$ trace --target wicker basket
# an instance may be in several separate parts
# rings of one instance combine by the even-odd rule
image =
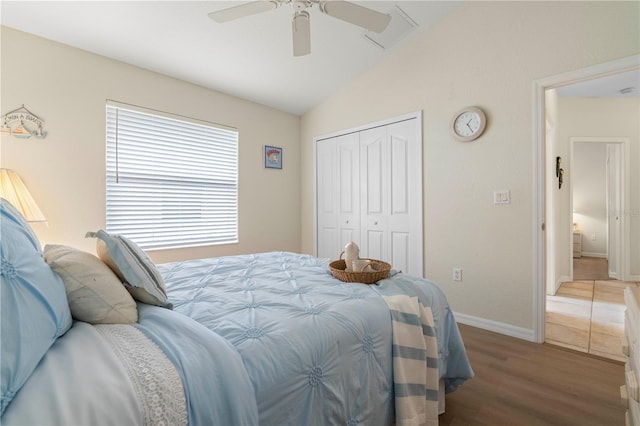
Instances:
[[[346,271],[346,262],[342,258],[331,262],[329,265],[332,275],[343,282],[348,282],[368,284],[373,284],[380,280],[387,278],[391,268],[390,264],[383,261],[372,259],[363,259],[365,260],[369,260],[372,271],[356,272],[352,272]]]

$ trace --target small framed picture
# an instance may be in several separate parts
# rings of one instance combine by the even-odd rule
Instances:
[[[268,146],[264,145],[264,168],[282,169],[282,148],[273,146]]]

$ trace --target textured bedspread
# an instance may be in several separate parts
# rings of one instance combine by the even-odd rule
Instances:
[[[310,256],[287,253],[267,253],[261,254],[215,258],[158,265],[167,285],[167,293],[176,311],[194,319],[230,342],[240,354],[254,388],[260,425],[345,424],[390,424],[395,420],[392,357],[392,330],[389,309],[379,293],[372,286],[341,282],[330,275],[326,262]],[[461,340],[443,294],[432,284],[420,279],[423,288],[421,298],[432,309],[439,347],[439,376],[445,378],[449,391],[471,375],[466,356],[450,361],[449,353],[465,354]]]

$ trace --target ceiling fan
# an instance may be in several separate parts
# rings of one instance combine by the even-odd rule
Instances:
[[[347,1],[337,0],[258,0],[213,12],[207,14],[211,19],[219,23],[223,23],[251,15],[273,10],[283,4],[290,4],[293,9],[292,25],[293,45],[294,56],[302,56],[310,53],[310,16],[307,9],[317,4],[321,12],[330,16],[378,33],[383,32],[391,20],[391,16]]]

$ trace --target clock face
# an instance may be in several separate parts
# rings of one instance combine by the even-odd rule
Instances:
[[[470,111],[466,111],[459,115],[456,119],[454,125],[455,132],[459,135],[465,137],[471,136],[479,130],[480,126],[480,119],[479,115],[475,112]]]
[[[481,135],[485,128],[486,120],[484,113],[479,108],[471,107],[472,108],[467,108],[455,115],[452,124],[452,130],[457,139],[463,141],[470,141],[475,139]]]

